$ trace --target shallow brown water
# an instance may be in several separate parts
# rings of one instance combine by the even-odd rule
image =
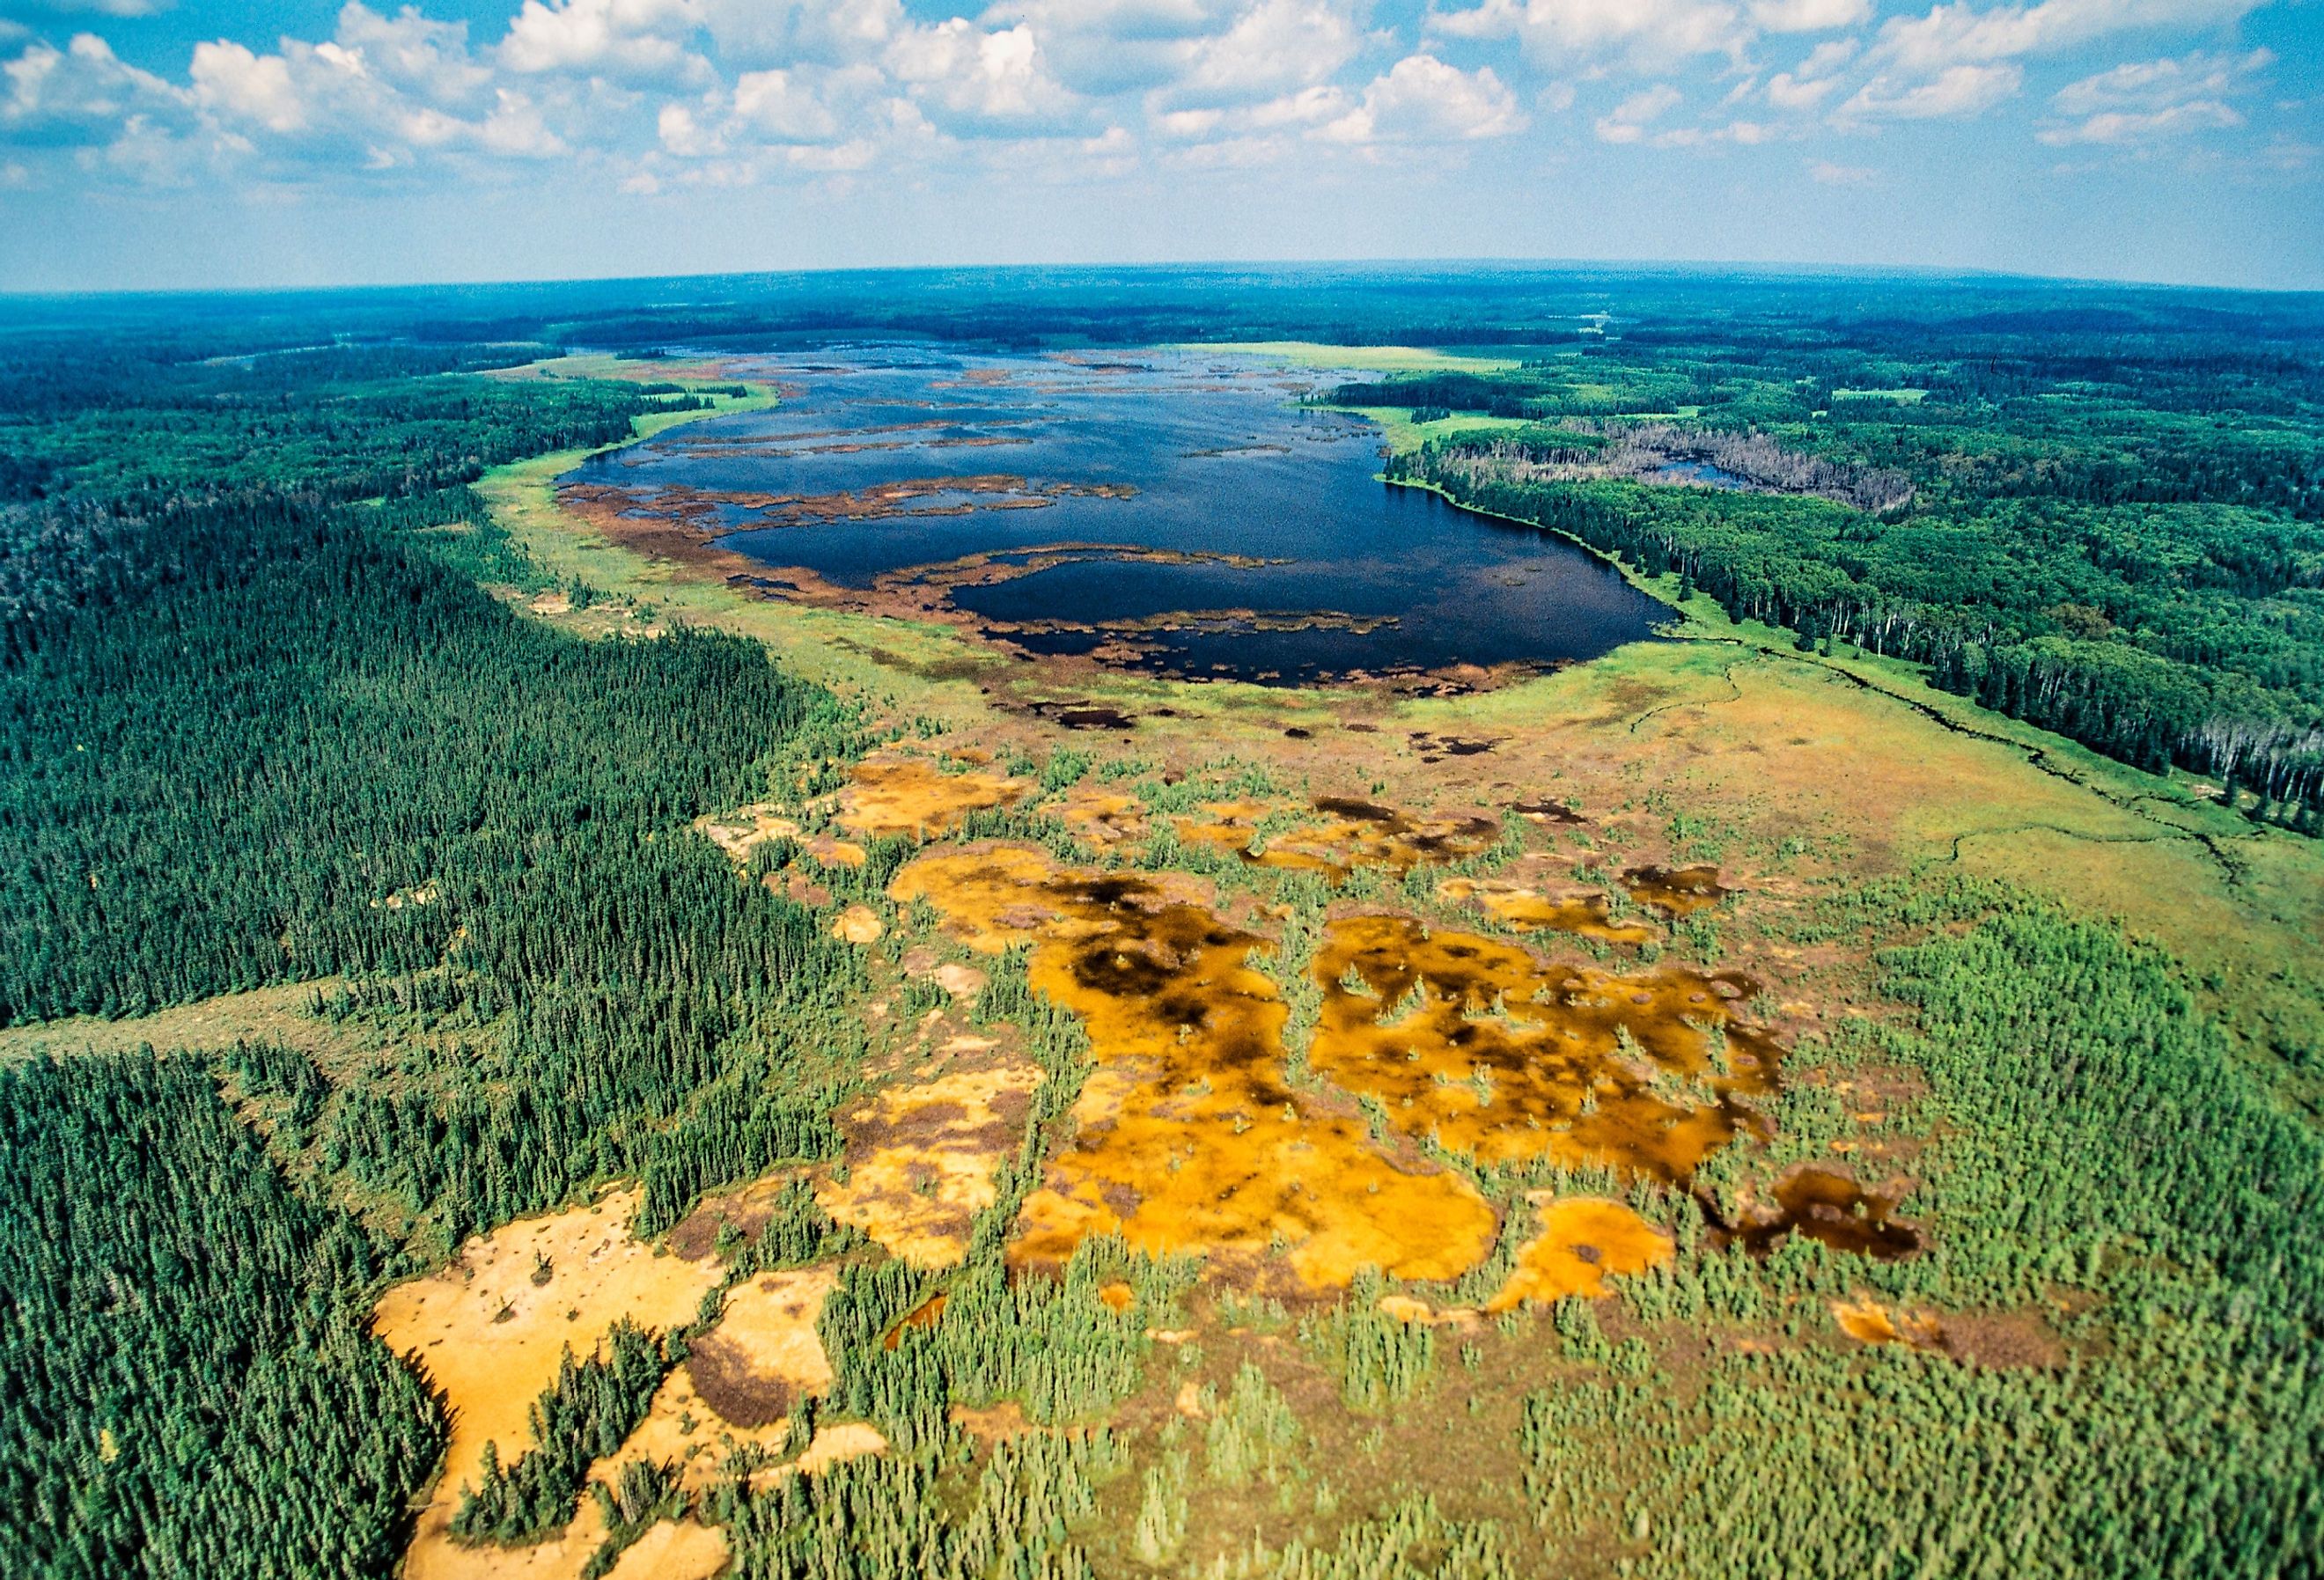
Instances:
[[[1889,1261],[1912,1255],[1923,1246],[1919,1226],[1892,1217],[1899,1198],[1868,1190],[1845,1170],[1811,1162],[1788,1169],[1774,1187],[1774,1204],[1743,1215],[1723,1235],[1756,1252],[1766,1252],[1794,1231],[1838,1251]]]
[[[1649,865],[1630,869],[1623,874],[1624,886],[1637,903],[1657,909],[1671,916],[1682,918],[1712,907],[1735,891],[1720,886],[1720,869],[1714,865],[1702,864],[1673,869]]]

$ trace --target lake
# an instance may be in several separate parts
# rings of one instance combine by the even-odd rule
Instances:
[[[898,594],[945,610],[990,638],[1042,655],[1076,653],[1163,673],[1285,684],[1475,665],[1555,666],[1649,638],[1671,613],[1588,552],[1542,532],[1480,518],[1420,491],[1379,483],[1380,434],[1363,419],[1296,405],[1300,393],[1357,375],[1289,370],[1261,358],[1178,350],[1010,356],[917,344],[844,346],[747,360],[742,374],[782,386],[778,410],[695,423],[587,462],[564,480],[623,511],[681,523],[826,601],[873,608]]]

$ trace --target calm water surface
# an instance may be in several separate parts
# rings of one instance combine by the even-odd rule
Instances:
[[[822,515],[770,527],[762,503],[717,500],[724,545],[774,567],[805,567],[841,587],[869,588],[882,575],[982,554],[1084,543],[1267,560],[1259,565],[1093,558],[954,591],[953,601],[1008,639],[1039,652],[1137,650],[1141,668],[1287,683],[1351,672],[1583,660],[1651,635],[1670,613],[1587,553],[1543,534],[1473,516],[1425,494],[1378,482],[1380,436],[1369,422],[1292,403],[1305,386],[1338,383],[1340,374],[1293,374],[1253,359],[1157,350],[1078,359],[988,355],[918,345],[846,346],[770,358],[752,375],[779,380],[787,395],[778,411],[690,425],[583,467],[571,480],[628,488],[820,498],[905,482],[1001,474],[1024,480],[1003,493],[937,490],[871,519]],[[1124,498],[1061,490],[1110,485]]]

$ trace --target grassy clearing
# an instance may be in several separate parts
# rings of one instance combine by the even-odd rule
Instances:
[[[1391,452],[1400,454],[1419,450],[1428,440],[1455,435],[1504,430],[1529,426],[1527,420],[1476,414],[1456,414],[1427,421],[1416,422],[1412,420],[1413,408],[1348,406],[1328,408],[1360,415],[1378,424]]]
[[[1186,351],[1225,353],[1278,358],[1295,366],[1323,369],[1407,373],[1457,371],[1481,373],[1504,371],[1522,365],[1517,358],[1473,355],[1455,350],[1399,346],[1349,346],[1296,340],[1289,341],[1227,343],[1198,342],[1168,347]]]

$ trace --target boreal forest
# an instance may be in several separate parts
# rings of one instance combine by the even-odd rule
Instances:
[[[2314,298],[1915,276],[1322,268],[850,274],[426,291],[0,300],[0,1576],[1469,1580],[1545,1576],[2308,1575],[2324,1561],[2324,308]],[[1268,642],[1364,640],[1470,613],[1266,605],[1285,555],[1224,511],[1210,548],[1092,542],[1040,523],[1167,499],[1167,485],[1041,467],[1099,446],[1045,405],[1114,380],[1171,466],[1357,466],[1337,485],[1479,542],[1489,588],[1547,565],[1629,624],[1591,657],[1287,670]],[[1225,590],[1104,621],[994,613],[993,589],[1189,570]],[[990,545],[903,568],[808,567],[812,534],[929,532],[991,521]],[[1195,445],[1152,413],[1244,398],[1313,439]],[[807,467],[888,467],[809,491]]]

